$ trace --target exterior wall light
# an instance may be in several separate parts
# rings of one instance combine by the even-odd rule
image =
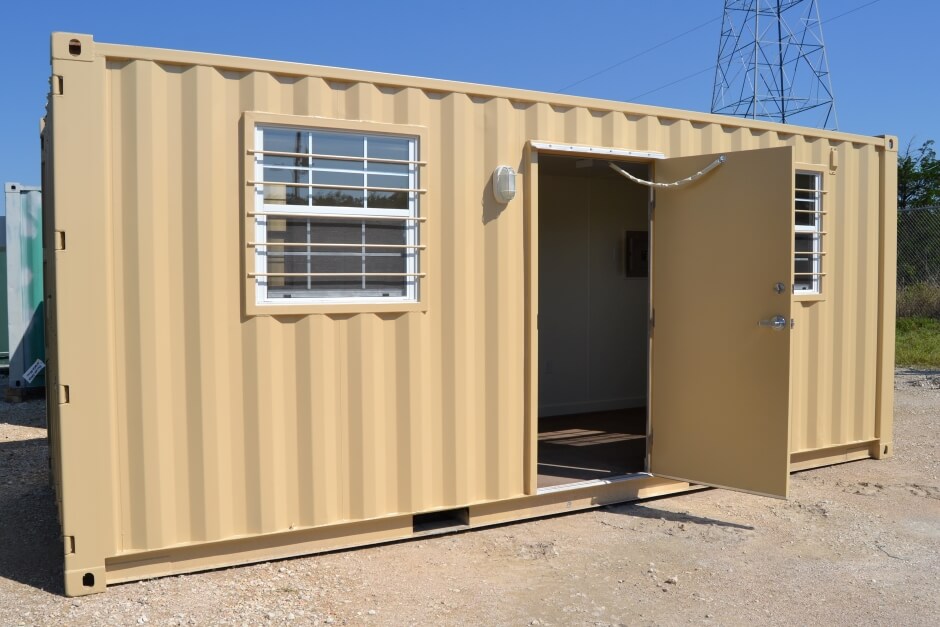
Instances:
[[[493,190],[496,201],[504,204],[509,202],[515,197],[516,191],[516,173],[511,166],[498,166],[493,173]]]

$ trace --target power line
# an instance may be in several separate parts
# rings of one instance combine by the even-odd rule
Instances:
[[[596,77],[629,62],[685,36],[721,19],[719,18],[713,18],[673,37],[635,54],[581,79],[565,86],[557,90],[558,93],[562,93],[573,87]]]
[[[626,99],[629,101],[634,101],[645,96],[662,90],[687,80],[711,70],[714,70],[717,64],[715,64],[691,74],[638,95]],[[843,17],[872,5],[882,0],[871,0],[854,8],[821,21],[820,25],[829,23]]]
[[[674,85],[685,81],[701,74],[711,71],[715,69],[715,65],[711,65],[707,67],[681,78],[656,88],[635,96],[628,98],[629,103],[647,95],[665,89]]]
[[[842,13],[822,21],[821,24],[825,24],[850,14],[874,4],[882,0],[871,0],[871,1]]]

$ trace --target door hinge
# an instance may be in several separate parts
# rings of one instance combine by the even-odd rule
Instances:
[[[54,250],[66,250],[66,240],[64,231],[54,231]]]
[[[65,535],[67,536],[63,536],[64,548],[64,554],[66,555],[75,554],[75,541],[74,536],[69,536]]]
[[[655,309],[653,309],[650,316],[649,323],[649,329],[651,335],[655,326]]]
[[[51,87],[51,94],[54,96],[59,96],[64,95],[64,80],[63,76],[59,75],[52,75],[50,80],[51,82],[50,89]]]
[[[57,385],[58,401],[60,405],[64,404],[68,404],[70,401],[70,394],[69,385]]]

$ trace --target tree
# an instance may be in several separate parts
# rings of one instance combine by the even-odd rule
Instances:
[[[898,296],[899,309],[912,311],[921,315],[935,315],[940,309],[940,162],[933,147],[933,140],[928,140],[915,150],[910,142],[898,159],[898,268],[897,280],[900,290]],[[912,299],[917,301],[917,306],[903,305]]]
[[[940,205],[940,163],[937,159],[933,140],[927,140],[917,149],[912,149],[913,141],[909,143],[906,149],[898,158],[898,210],[903,210],[918,207]]]

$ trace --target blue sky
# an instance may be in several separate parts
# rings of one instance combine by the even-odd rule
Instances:
[[[714,72],[706,71],[662,89],[656,89],[715,65],[723,0],[546,0],[392,1],[318,0],[266,2],[167,0],[156,2],[97,0],[82,2],[7,0],[0,16],[4,25],[0,48],[4,87],[0,99],[0,181],[39,184],[38,122],[43,113],[49,74],[49,34],[54,31],[90,33],[99,41],[276,59],[499,85],[553,92],[702,24],[712,22],[679,39],[570,88],[566,93],[702,111],[709,110]],[[940,139],[940,49],[936,40],[940,17],[940,1],[912,0],[854,0],[818,0],[823,20],[863,7],[823,25],[841,130],[864,134],[897,134],[902,148],[910,140]]]

